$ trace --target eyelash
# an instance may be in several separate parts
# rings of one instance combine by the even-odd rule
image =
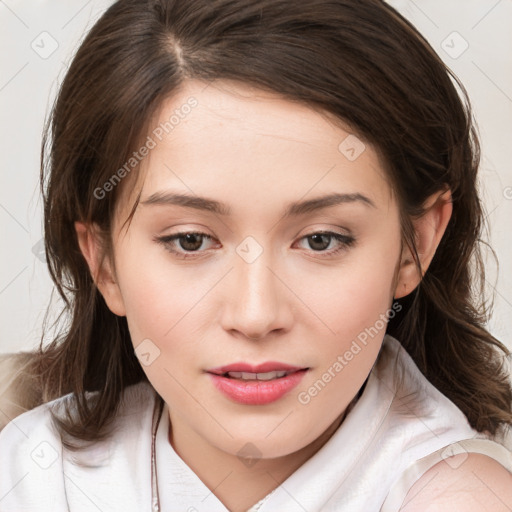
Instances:
[[[183,253],[172,248],[172,242],[184,237],[186,235],[194,235],[209,239],[214,239],[211,236],[201,232],[193,231],[184,231],[169,235],[155,238],[155,241],[163,245],[165,249],[177,256],[178,258],[183,259],[196,258],[197,251],[191,251]],[[328,256],[333,256],[346,249],[352,246],[356,241],[354,237],[334,232],[326,231],[317,231],[306,235],[300,238],[300,240],[317,235],[322,235],[329,236],[340,242],[340,246],[334,250],[326,251],[312,251],[312,252],[324,254]]]

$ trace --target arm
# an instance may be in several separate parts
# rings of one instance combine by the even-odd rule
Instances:
[[[458,454],[436,464],[417,481],[409,491],[399,512],[476,512],[512,512],[512,474],[505,468],[491,457],[475,453]]]

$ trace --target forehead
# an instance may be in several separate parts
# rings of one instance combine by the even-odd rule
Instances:
[[[389,208],[392,195],[379,155],[371,145],[364,141],[334,116],[296,101],[240,83],[225,80],[207,83],[195,80],[185,82],[173,96],[164,101],[151,122],[147,137],[152,141],[150,149],[137,170],[137,184],[132,191],[140,193],[142,202],[154,193],[169,190],[218,198],[232,205],[234,214],[248,209],[249,205],[271,208],[273,203],[280,205],[305,197],[312,197],[331,192],[352,194],[363,193],[379,206]]]

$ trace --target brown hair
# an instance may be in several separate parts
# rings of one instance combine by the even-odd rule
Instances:
[[[41,187],[44,198],[45,245],[49,271],[69,313],[70,323],[48,346],[42,346],[32,370],[41,376],[45,401],[73,392],[75,414],[58,420],[61,431],[81,440],[94,440],[106,435],[124,387],[146,379],[131,344],[126,318],[113,315],[96,288],[77,242],[74,221],[95,222],[104,232],[106,257],[111,251],[110,230],[120,186],[100,200],[93,194],[124,164],[146,135],[149,122],[163,102],[189,77],[207,81],[222,79],[235,80],[277,93],[340,119],[382,154],[402,213],[403,241],[415,250],[411,219],[423,213],[421,207],[428,196],[448,186],[453,196],[453,215],[428,271],[414,292],[401,301],[403,311],[389,322],[387,332],[400,340],[426,377],[464,412],[473,427],[495,433],[500,424],[512,421],[512,391],[503,363],[507,349],[486,330],[483,291],[484,273],[479,245],[484,217],[476,188],[479,147],[466,90],[417,30],[391,7],[381,0],[118,0],[103,14],[83,41],[67,72],[46,128],[42,151]],[[87,401],[85,392],[101,390],[94,402]]]

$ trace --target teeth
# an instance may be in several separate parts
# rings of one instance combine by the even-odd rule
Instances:
[[[261,373],[239,372],[228,372],[227,375],[232,378],[244,380],[261,380],[266,381],[282,377],[290,373],[286,371],[273,371],[271,372]]]

